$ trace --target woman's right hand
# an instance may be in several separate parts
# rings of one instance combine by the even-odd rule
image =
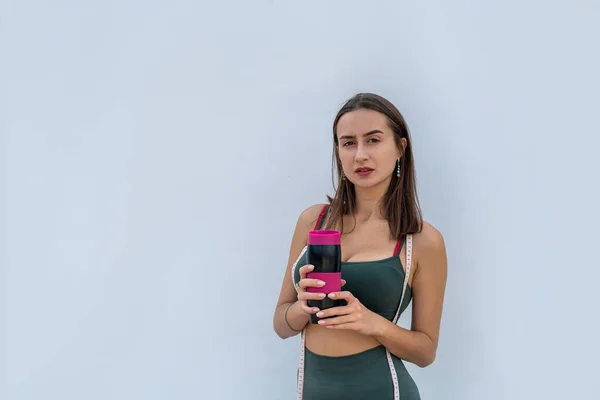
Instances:
[[[321,287],[325,285],[325,282],[317,279],[307,278],[307,274],[314,269],[313,265],[309,264],[302,266],[299,270],[300,279],[296,287],[298,302],[303,312],[308,315],[314,314],[321,310],[316,307],[309,307],[306,300],[321,300],[326,297],[326,294],[305,291],[309,287]],[[342,278],[342,286],[346,283]]]

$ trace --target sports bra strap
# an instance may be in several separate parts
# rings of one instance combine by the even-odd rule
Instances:
[[[324,205],[320,213],[315,225],[314,230],[316,230],[320,229],[322,221],[323,218],[329,206],[328,204]]]
[[[398,239],[396,247],[394,251],[394,256],[398,256],[399,254],[405,239],[405,236],[402,236]]]

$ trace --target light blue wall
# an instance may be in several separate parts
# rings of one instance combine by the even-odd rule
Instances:
[[[8,1],[0,8],[2,92],[1,126],[5,132],[5,278],[4,381],[8,400],[294,399],[298,338],[282,342],[271,329],[271,317],[286,264],[290,239],[298,212],[331,192],[330,159],[331,121],[342,102],[357,91],[374,91],[391,99],[404,114],[412,130],[422,205],[427,219],[445,234],[449,258],[449,278],[438,358],[429,369],[410,368],[425,400],[600,399],[597,292],[600,276],[598,256],[600,144],[598,123],[600,4],[590,1],[413,1],[251,1],[208,2],[186,1]]]

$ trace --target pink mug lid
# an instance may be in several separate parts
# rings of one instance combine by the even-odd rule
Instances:
[[[308,245],[340,245],[340,232],[336,230],[314,230],[309,232],[308,237]]]

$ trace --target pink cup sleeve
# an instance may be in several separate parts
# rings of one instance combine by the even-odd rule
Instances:
[[[328,294],[332,292],[337,292],[341,291],[341,272],[331,273],[327,273],[311,272],[307,274],[307,278],[314,279],[318,279],[323,281],[327,284],[321,287],[306,287],[307,292],[316,293],[323,293]]]

